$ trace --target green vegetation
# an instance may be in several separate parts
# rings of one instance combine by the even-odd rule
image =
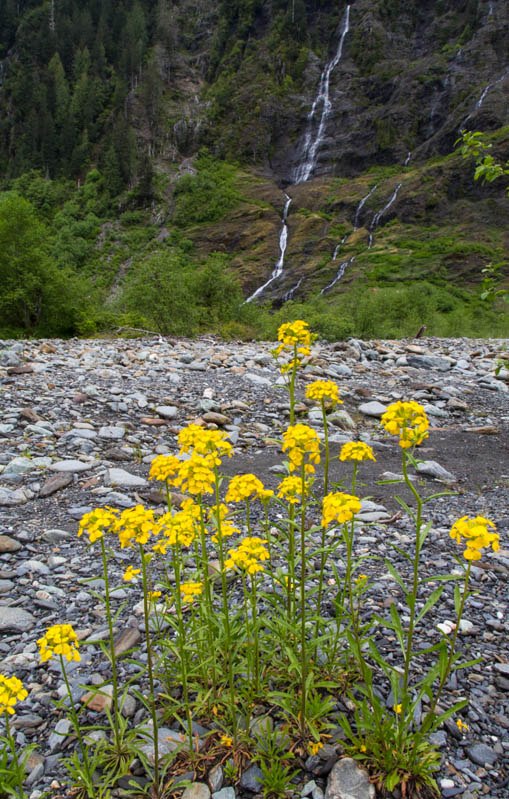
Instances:
[[[240,195],[235,185],[235,180],[237,169],[235,165],[215,160],[207,151],[203,149],[196,161],[196,174],[188,174],[181,177],[175,188],[175,208],[173,216],[174,223],[180,227],[187,227],[196,224],[219,221],[240,202]]]

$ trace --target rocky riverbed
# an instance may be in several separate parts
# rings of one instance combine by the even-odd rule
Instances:
[[[86,580],[100,573],[100,555],[76,537],[80,517],[96,506],[160,505],[160,494],[148,480],[149,464],[156,454],[176,452],[176,435],[185,424],[197,420],[229,431],[236,455],[224,465],[226,474],[254,472],[272,489],[278,484],[282,453],[273,441],[288,424],[288,398],[270,351],[274,343],[225,343],[212,339],[174,340],[153,338],[132,340],[0,341],[0,672],[20,678],[30,693],[14,719],[19,746],[35,742],[27,784],[33,799],[49,788],[58,791],[63,775],[61,759],[69,729],[63,713],[52,705],[64,693],[59,667],[39,664],[36,641],[50,624],[71,622],[83,641],[102,638],[105,618]],[[379,556],[365,565],[370,582],[365,611],[387,616],[391,602],[403,610],[402,597],[382,558],[389,557],[402,568],[388,543],[389,536],[402,547],[411,542],[412,526],[393,498],[394,486],[378,484],[401,472],[400,448],[379,429],[379,417],[391,401],[415,399],[423,405],[430,419],[431,433],[419,451],[419,474],[413,475],[424,495],[450,489],[454,494],[431,501],[425,508],[431,524],[424,569],[431,575],[452,570],[457,547],[448,535],[452,523],[461,516],[484,515],[494,522],[501,537],[499,552],[486,554],[472,569],[475,594],[469,601],[462,624],[460,646],[468,658],[482,657],[481,663],[455,676],[448,687],[448,701],[469,698],[462,717],[470,729],[463,737],[452,721],[432,736],[443,756],[437,780],[444,797],[507,797],[509,748],[508,539],[509,477],[509,354],[502,340],[426,339],[407,341],[352,341],[334,344],[316,343],[298,381],[299,419],[323,433],[321,412],[302,397],[305,383],[325,378],[337,381],[344,402],[330,417],[333,455],[345,441],[360,438],[373,446],[377,463],[361,464],[363,506],[357,530],[357,551]],[[361,799],[372,796],[372,789],[352,762],[337,760],[342,748],[328,745],[323,756],[308,759],[293,795],[332,799],[348,795]],[[139,640],[141,619],[134,609],[141,589],[121,583],[128,553],[118,551],[114,563],[117,601],[129,600],[116,623],[119,646]],[[107,680],[107,665],[98,646],[89,645],[72,674],[77,699],[85,692],[79,686]],[[417,637],[427,645],[439,639],[436,624],[446,624],[454,615],[452,592],[447,593]],[[201,799],[235,799],[235,791],[217,776],[212,783],[199,789]],[[378,645],[388,653],[396,645],[387,629],[376,632]],[[348,466],[333,459],[331,479],[338,481],[350,474]],[[260,781],[246,779],[236,791],[253,796],[260,790]],[[143,711],[132,696],[128,712],[138,721]]]

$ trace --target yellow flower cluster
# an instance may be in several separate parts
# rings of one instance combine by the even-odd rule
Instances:
[[[141,573],[141,569],[137,569],[130,565],[126,570],[123,576],[124,581],[130,581],[136,577],[137,575]]]
[[[283,435],[283,443],[282,448],[283,452],[288,451],[288,455],[290,463],[290,471],[299,471],[306,455],[310,462],[305,464],[305,473],[310,474],[315,472],[313,464],[318,464],[320,461],[319,446],[320,444],[317,432],[308,426],[301,424],[296,424],[288,428]]]
[[[500,536],[496,533],[488,530],[488,527],[495,529],[495,525],[490,521],[482,516],[478,516],[474,518],[469,518],[465,516],[455,522],[450,532],[450,537],[454,539],[457,543],[462,544],[461,539],[464,537],[466,548],[462,555],[469,561],[481,559],[481,549],[491,546],[494,552],[499,550],[499,540]]]
[[[27,690],[23,688],[22,682],[14,676],[10,678],[0,674],[0,717],[5,713],[11,715],[15,715],[14,707],[18,701],[23,701],[28,695]]]
[[[231,737],[226,734],[223,734],[220,739],[220,744],[226,747],[231,747],[233,740]]]
[[[342,446],[340,454],[340,461],[364,461],[369,459],[375,461],[375,457],[372,448],[363,442],[348,442]]]
[[[213,525],[215,529],[215,533],[211,536],[211,540],[216,543],[219,543],[220,537],[225,538],[240,532],[239,528],[234,525],[234,524],[228,516],[230,510],[226,504],[220,503],[219,508],[215,507],[211,507],[208,511],[207,518],[208,522]]]
[[[381,418],[381,422],[386,431],[392,435],[400,435],[399,445],[404,449],[421,444],[424,439],[428,436],[429,422],[423,407],[418,403],[413,401],[407,402],[398,402],[391,404]]]
[[[45,662],[51,659],[55,655],[61,656],[67,659],[67,661],[80,661],[81,659],[78,650],[79,646],[76,634],[71,624],[52,625],[46,632],[45,636],[37,641],[39,646],[41,662]]]
[[[197,582],[189,581],[181,583],[180,588],[181,593],[183,601],[186,602],[192,603],[195,597],[201,595],[203,591],[203,582]]]
[[[96,509],[84,515],[79,523],[78,537],[87,532],[91,543],[103,537],[104,533],[110,529],[116,520],[115,513],[119,512],[107,507]]]
[[[154,545],[153,549],[161,554],[166,554],[167,547],[177,545],[187,547],[193,543],[196,535],[196,515],[195,511],[197,507],[191,500],[191,504],[187,503],[185,508],[173,513],[167,513],[160,517],[157,530],[164,538]]]
[[[278,487],[279,490],[277,496],[282,499],[286,499],[291,504],[296,504],[302,501],[302,482],[301,478],[295,475],[290,475],[282,480]],[[309,487],[307,483],[304,484],[304,495],[307,496]]]
[[[238,568],[245,571],[251,575],[264,569],[260,562],[269,559],[269,554],[264,545],[268,541],[257,537],[246,537],[241,542],[237,549],[230,549],[228,552],[229,557],[225,562],[225,567],[232,569]]]
[[[169,481],[178,471],[182,461],[174,455],[159,455],[152,460],[149,475],[149,479],[153,479],[161,481]]]
[[[319,751],[323,748],[323,743],[319,742],[321,741],[315,742],[314,741],[308,743],[308,753],[313,756],[317,755]]]
[[[225,498],[227,502],[241,502],[252,497],[258,497],[264,491],[264,487],[261,481],[253,474],[244,474],[234,476],[230,481],[227,493]]]
[[[289,362],[281,366],[281,374],[291,372],[294,366],[299,366],[301,362],[300,358],[310,355],[310,345],[315,337],[310,333],[307,322],[300,320],[294,322],[281,325],[278,331],[278,341],[281,342],[272,353],[278,358],[283,352],[291,354],[292,358]]]
[[[460,732],[467,731],[469,731],[469,726],[460,719],[457,719],[456,724]]]
[[[129,508],[123,511],[115,521],[113,529],[118,535],[121,548],[130,547],[136,544],[145,544],[153,533],[157,533],[157,527],[154,517],[154,512],[150,509],[146,509],[143,505],[138,505],[133,508]]]
[[[188,453],[192,451],[196,454],[208,459],[210,467],[221,464],[221,460],[219,456],[225,455],[231,457],[233,453],[232,445],[225,439],[229,436],[226,432],[215,430],[209,430],[195,424],[192,424],[181,430],[178,436],[178,441],[181,454]]]
[[[361,509],[361,502],[357,497],[339,492],[337,493],[330,493],[324,497],[322,507],[322,526],[326,527],[333,521],[343,523],[352,519]]]
[[[334,404],[338,403],[342,404],[342,400],[340,399],[338,386],[332,381],[318,380],[306,386],[305,394],[306,398],[313,400],[320,403],[324,400],[327,399]]]
[[[183,492],[187,491],[191,494],[197,495],[205,493],[213,493],[213,486],[215,478],[214,472],[209,459],[193,452],[190,458],[182,463],[176,477],[173,481],[173,485],[180,487]]]

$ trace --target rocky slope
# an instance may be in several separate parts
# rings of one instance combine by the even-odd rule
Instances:
[[[60,668],[40,666],[35,642],[50,624],[71,622],[83,641],[83,661],[72,665],[71,685],[77,699],[83,694],[82,685],[109,679],[108,666],[96,641],[104,632],[103,606],[95,602],[87,579],[100,572],[100,554],[76,538],[78,521],[85,512],[105,504],[123,508],[142,502],[157,508],[163,501],[147,480],[149,465],[155,454],[176,452],[176,433],[193,419],[229,431],[235,456],[225,464],[228,474],[254,471],[269,487],[278,484],[282,453],[273,442],[288,423],[288,402],[270,352],[272,344],[226,344],[211,338],[196,341],[157,339],[126,341],[3,341],[0,351],[1,408],[0,501],[0,672],[20,677],[30,693],[16,717],[15,733],[19,746],[35,742],[28,781],[32,799],[40,799],[42,790],[59,788],[63,777],[61,753],[69,744],[67,722],[51,701],[63,694]],[[448,534],[452,522],[464,515],[492,518],[502,539],[499,553],[490,553],[471,570],[475,596],[469,600],[459,642],[468,657],[482,657],[481,663],[457,674],[443,699],[446,704],[464,695],[470,700],[463,714],[470,729],[463,739],[452,722],[433,735],[442,756],[438,780],[443,797],[506,796],[509,718],[507,625],[509,561],[507,471],[509,419],[507,353],[504,341],[425,339],[417,341],[356,341],[336,345],[316,344],[298,382],[299,417],[323,434],[321,412],[303,399],[304,382],[323,377],[337,381],[344,403],[331,417],[333,455],[344,441],[360,438],[373,445],[377,463],[362,466],[363,502],[356,539],[360,554],[375,554],[379,558],[363,562],[371,580],[365,609],[385,615],[391,602],[401,602],[400,591],[383,564],[386,556],[404,568],[387,541],[389,535],[404,547],[412,538],[412,526],[394,501],[392,487],[378,483],[401,469],[399,446],[382,435],[377,420],[390,401],[413,398],[423,404],[432,424],[429,438],[420,450],[419,485],[425,495],[451,487],[455,493],[427,504],[426,517],[432,522],[424,571],[430,575],[450,567],[455,546]],[[341,797],[349,780],[360,781],[344,760],[335,766],[341,746],[327,746],[326,761],[310,757],[299,773],[293,796]],[[116,603],[128,600],[116,622],[118,652],[140,641],[139,588],[121,582],[129,552],[117,550],[112,563]],[[257,776],[247,774],[236,790],[225,786],[222,770],[203,791],[217,799],[253,796],[261,789]],[[437,637],[436,623],[446,623],[454,605],[451,593],[419,631],[418,639],[427,645]],[[130,694],[125,713],[139,722],[145,712]],[[346,476],[346,465],[333,460],[332,480]],[[374,795],[364,777],[355,796],[365,799]],[[397,645],[388,635],[376,638],[386,653]],[[135,666],[121,660],[121,677],[126,680]],[[91,721],[100,718],[100,711],[88,711]]]

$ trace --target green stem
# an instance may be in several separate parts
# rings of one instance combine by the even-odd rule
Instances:
[[[61,669],[70,703],[70,708],[69,712],[82,755],[84,769],[87,781],[87,792],[88,796],[94,798],[95,794],[93,779],[91,772],[87,751],[82,736],[77,713],[73,699],[71,690],[67,675],[63,655],[59,655]]]
[[[432,701],[429,709],[422,723],[421,730],[426,733],[432,723],[435,710],[449,675],[454,655],[457,638],[459,631],[460,624],[468,592],[468,588],[472,562],[469,560],[466,574],[463,592],[458,611],[455,629],[451,641],[449,654],[445,670],[442,676],[436,693]]]
[[[325,550],[326,528],[322,526],[321,537],[321,548],[320,567],[319,582],[317,600],[317,616],[315,628],[315,639],[318,638],[320,623],[320,617],[323,586],[323,581],[325,565],[327,558],[327,554]],[[328,488],[329,458],[329,446],[328,431],[325,407],[324,399],[322,397],[321,402],[322,414],[324,429],[325,454],[324,473],[324,485],[323,496],[327,496]],[[315,649],[315,658],[316,656],[316,647]]]
[[[193,744],[192,721],[190,710],[188,687],[188,674],[187,651],[185,643],[185,631],[183,619],[181,591],[181,553],[180,546],[177,544],[172,547],[173,551],[176,588],[175,590],[177,614],[178,634],[178,645],[181,664],[181,668],[182,686],[190,747],[189,752],[192,759],[194,752]]]
[[[6,737],[9,743],[15,768],[16,780],[20,799],[24,799],[25,793],[23,788],[24,776],[22,768],[20,766],[15,742],[10,730],[9,720],[9,716],[6,712],[5,718],[6,732]]]
[[[306,684],[307,680],[307,663],[306,640],[305,588],[306,566],[305,535],[305,513],[306,509],[305,494],[305,466],[303,461],[301,468],[301,484],[302,498],[300,528],[300,541],[301,571],[300,594],[301,634],[301,703],[300,732],[302,737],[305,737],[306,732],[307,700]]]
[[[290,401],[290,425],[293,426],[294,424],[295,412],[295,386],[297,367],[297,344],[294,344],[294,354],[293,361],[292,370],[289,389]]]
[[[109,583],[107,556],[104,541],[104,537],[100,537],[105,589],[105,601],[108,626],[110,650],[110,660],[112,671],[112,683],[113,691],[112,695],[115,745],[117,753],[121,751],[119,722],[118,679],[116,660],[114,652],[114,639],[113,624],[111,612],[111,607]]]
[[[226,654],[228,669],[228,675],[230,694],[232,728],[234,741],[237,742],[237,721],[235,699],[233,667],[233,656],[231,644],[231,635],[227,592],[224,549],[224,544],[222,534],[221,525],[219,483],[219,476],[216,465],[214,465],[215,483],[215,498],[216,504],[217,526],[218,551],[220,564],[222,593],[223,613],[226,637]]]
[[[398,746],[401,747],[404,732],[408,693],[409,676],[412,653],[412,648],[416,614],[416,602],[419,583],[419,566],[421,543],[422,503],[422,499],[409,478],[407,468],[407,455],[405,450],[403,450],[402,465],[405,482],[415,498],[417,507],[415,520],[416,528],[415,551],[413,565],[413,570],[412,589],[407,598],[410,608],[410,617],[407,637],[402,689],[401,695],[403,707],[398,722]]]
[[[248,685],[250,684],[251,674],[251,638],[248,605],[247,590],[245,574],[244,570],[241,571],[243,589],[244,607],[244,611],[246,623],[247,656],[246,658],[247,666],[247,677]]]
[[[251,574],[251,598],[252,616],[254,640],[254,675],[256,696],[260,696],[260,684],[259,661],[259,646],[258,625],[257,614],[256,591],[256,578],[255,574]]]
[[[216,660],[214,652],[211,621],[214,617],[211,591],[210,578],[208,566],[208,558],[206,546],[204,513],[203,508],[202,496],[199,494],[200,520],[200,537],[201,553],[202,569],[206,607],[206,615],[208,623],[206,625],[209,655],[213,655],[212,664],[212,683],[214,702],[217,695]]]
[[[149,700],[153,729],[154,761],[154,788],[157,795],[159,791],[159,757],[157,716],[156,712],[152,652],[150,634],[148,589],[149,591],[147,568],[145,553],[142,544],[139,544],[139,549],[142,568],[143,588],[144,620],[145,636],[147,651],[147,666],[150,696]]]

